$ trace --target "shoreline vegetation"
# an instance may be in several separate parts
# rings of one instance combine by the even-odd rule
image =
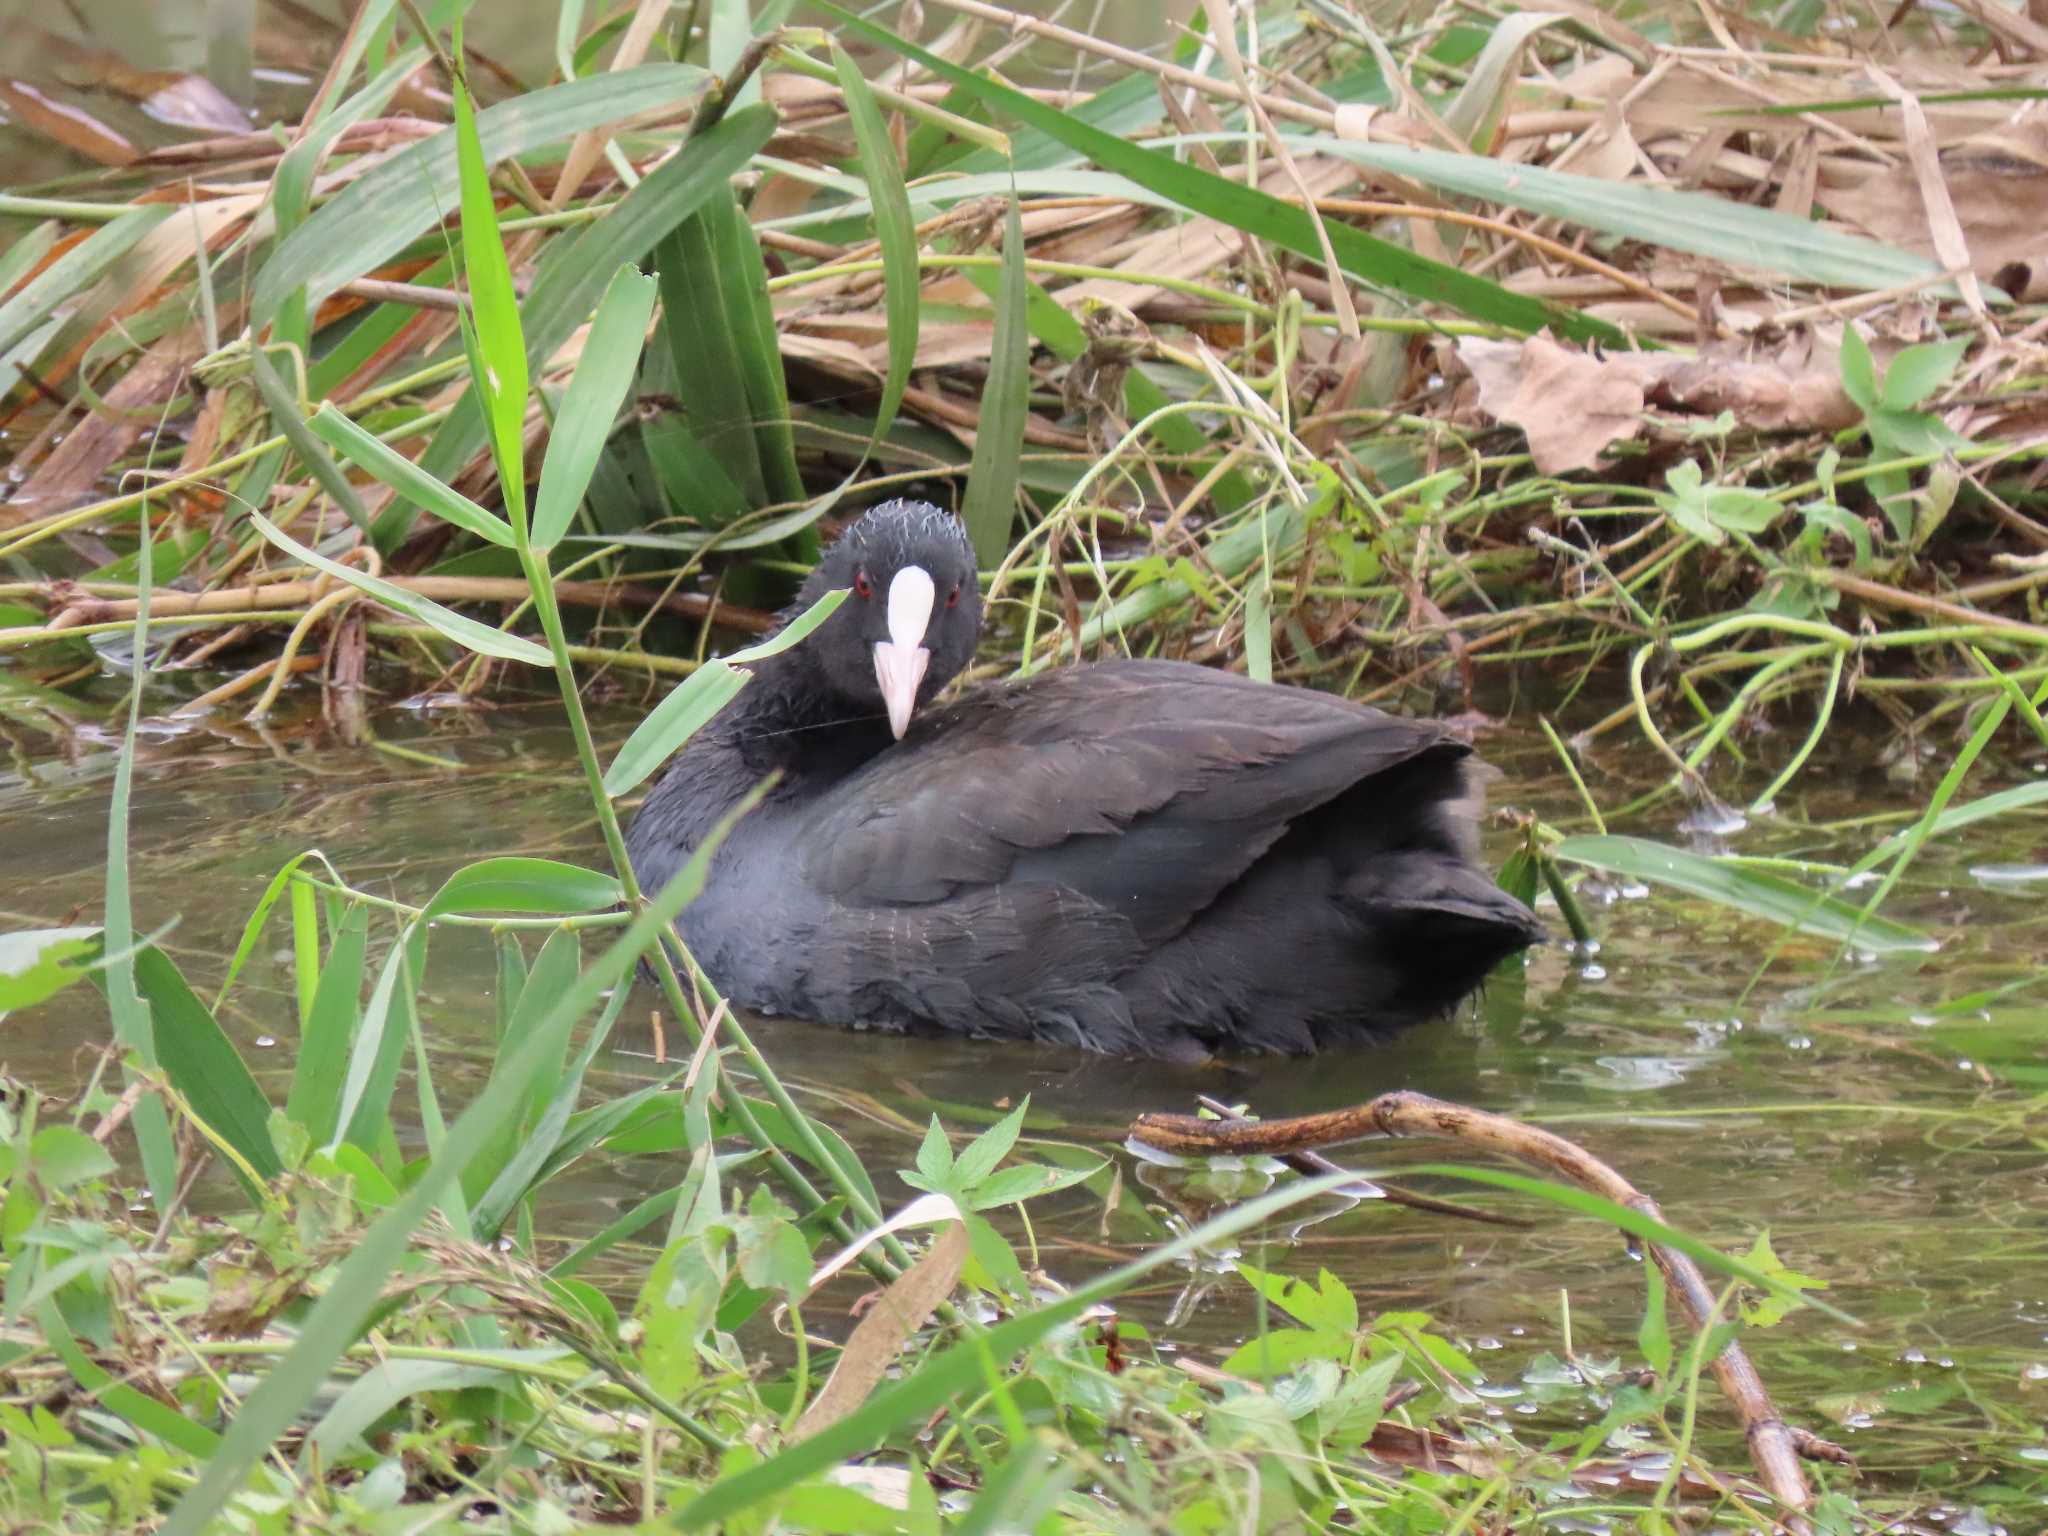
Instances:
[[[2048,744],[2048,495],[2041,477],[2045,31],[1999,4],[1841,14],[1805,0],[1749,11],[1400,12],[1339,0],[1261,11],[1203,0],[1142,51],[977,0],[927,0],[896,28],[829,4],[558,6],[552,73],[530,80],[464,47],[460,5],[367,0],[315,42],[321,68],[294,117],[253,126],[200,75],[123,75],[95,39],[48,42],[106,95],[198,128],[150,147],[10,82],[8,110],[92,169],[0,192],[0,359],[9,483],[0,507],[0,711],[34,731],[45,703],[125,675],[100,919],[0,934],[0,1016],[87,984],[104,993],[110,1041],[81,1092],[0,1101],[0,1510],[44,1530],[1171,1531],[1920,1530],[1926,1490],[1863,1489],[1842,1452],[1772,1406],[1740,1340],[1806,1309],[1855,1325],[1758,1232],[1739,1256],[1691,1237],[1618,1173],[1532,1126],[1400,1094],[1361,1107],[1350,1130],[1433,1131],[1556,1177],[1427,1164],[1455,1214],[1605,1223],[1651,1251],[1631,1361],[1555,1360],[1571,1422],[1488,1418],[1473,1353],[1423,1310],[1365,1314],[1345,1278],[1255,1265],[1253,1238],[1368,1176],[1231,1122],[1148,1114],[1185,1156],[1284,1157],[1289,1176],[1198,1221],[1160,1222],[1124,1182],[1118,1149],[1058,1141],[1005,1099],[974,1134],[933,1123],[899,1169],[872,1167],[804,1106],[667,933],[711,849],[658,892],[635,886],[618,807],[839,594],[775,626],[824,532],[874,499],[913,492],[958,509],[977,547],[993,621],[979,677],[1129,650],[1453,714],[1530,682],[1582,813],[1560,826],[1523,814],[1502,881],[1587,945],[1586,883],[1636,880],[1770,924],[1769,967],[1931,949],[1936,937],[1883,909],[1930,838],[2048,802],[2048,784],[1971,788],[1987,749]],[[128,816],[138,730],[156,714],[265,714],[312,689],[340,732],[365,730],[373,678],[387,693],[558,693],[610,867],[492,855],[401,901],[305,852],[275,874],[208,998],[133,916]],[[1848,863],[1702,852],[1608,830],[1648,811],[1726,832],[1767,816],[1849,714],[1881,716],[1913,811]],[[437,928],[486,928],[498,952],[495,1060],[471,1102],[443,1103],[417,1010]],[[1115,1307],[1149,1277],[1206,1264],[1241,1290],[1244,1343],[1199,1361]],[[299,1037],[289,1081],[266,1093],[216,1017],[263,942],[289,945]],[[540,1236],[535,1213],[567,1170],[630,1154],[668,1158],[672,1183],[573,1247]],[[1146,1237],[1126,1263],[1082,1279],[1041,1270],[1028,1204],[1081,1188]],[[609,1098],[586,1083],[644,963],[682,1037],[665,1076]],[[646,699],[645,721],[605,760],[584,714],[601,689]],[[1978,1529],[2039,1503],[2016,1479]]]

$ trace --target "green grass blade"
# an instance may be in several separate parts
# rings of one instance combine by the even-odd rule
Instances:
[[[441,605],[325,557],[300,544],[261,515],[251,512],[248,517],[266,539],[307,565],[341,579],[389,607],[412,617],[466,648],[485,655],[551,668],[552,658],[544,647],[465,617]]]
[[[919,336],[920,284],[916,233],[903,175],[885,119],[869,86],[853,58],[842,49],[834,49],[835,65],[853,126],[862,169],[868,184],[883,269],[889,361],[873,437],[863,455],[864,459],[896,416],[909,378]]]
[[[202,1536],[251,1470],[280,1436],[291,1429],[326,1381],[330,1370],[381,1301],[385,1283],[406,1252],[413,1234],[446,1195],[497,1122],[516,1111],[530,1081],[568,1031],[664,932],[701,888],[710,859],[732,824],[758,801],[758,790],[722,821],[687,864],[583,975],[539,1029],[516,1049],[450,1129],[442,1148],[403,1197],[365,1232],[340,1265],[328,1290],[305,1316],[292,1349],[245,1398],[197,1480],[173,1508],[160,1536]]]
[[[587,913],[615,907],[623,898],[623,890],[615,877],[579,866],[533,857],[504,855],[469,864],[450,876],[422,910],[421,922],[452,913]]]
[[[272,910],[291,882],[293,874],[306,859],[317,856],[309,851],[294,856],[274,876],[246,921],[226,974],[212,1005],[217,1012],[251,956]]]
[[[1776,874],[1708,858],[1638,838],[1596,835],[1568,838],[1553,851],[1558,860],[1671,887],[1739,911],[1837,942],[1850,942],[1876,953],[1923,952],[1936,948],[1935,941],[1916,930],[1888,919],[1865,915],[1852,906],[1799,885]]]
[[[1177,161],[1169,155],[1116,137],[1013,89],[973,74],[826,0],[816,2],[845,29],[912,60],[996,110],[1039,129],[1099,164],[1163,195],[1191,213],[1203,215],[1319,263],[1323,250],[1309,213],[1271,195]],[[1506,288],[1335,221],[1325,225],[1338,264],[1348,276],[1417,301],[1444,304],[1474,318],[1526,333],[1549,327],[1558,336],[1624,342],[1617,328],[1580,313],[1513,293]]]
[[[998,566],[1009,546],[1011,525],[1016,513],[1018,474],[1029,402],[1029,334],[1026,324],[1027,285],[1024,242],[1018,203],[1013,196],[1006,211],[1001,271],[996,295],[994,332],[986,390],[983,394],[962,515],[980,566],[984,571]]]
[[[743,377],[741,354],[747,342],[735,332],[727,285],[738,280],[726,258],[729,222],[743,218],[729,186],[711,196],[701,208],[660,242],[655,254],[667,338],[673,362],[675,388],[691,430],[752,508],[765,505],[769,499],[752,403],[745,387],[734,388]]]
[[[112,220],[53,262],[4,303],[0,303],[0,355],[4,355],[33,332],[65,301],[85,289],[175,210],[172,204],[143,206]]]
[[[285,1107],[288,1116],[306,1128],[314,1146],[325,1146],[333,1140],[340,1122],[340,1106],[349,1053],[361,1021],[361,987],[366,958],[368,912],[358,904],[345,913],[338,927],[301,1030],[298,1050]]]
[[[262,347],[251,351],[249,358],[252,378],[277,429],[286,439],[297,456],[333,501],[357,528],[367,533],[371,526],[365,509],[351,484],[304,419],[302,404],[287,387]]]
[[[706,198],[721,190],[773,133],[777,120],[774,110],[764,106],[732,114],[685,145],[575,239],[552,247],[540,264],[521,314],[532,364],[549,358],[590,316],[611,276],[625,263],[638,262]],[[445,481],[454,477],[487,438],[480,404],[472,393],[461,397],[419,462],[423,472]],[[409,532],[413,512],[406,506],[387,507],[374,526],[378,548],[389,552]]]
[[[534,1105],[553,1097],[564,1073],[567,1038],[563,1039],[564,1053],[549,1059],[536,1071],[528,1094],[518,1112],[505,1118],[464,1171],[462,1183],[468,1215],[474,1229],[486,1238],[496,1233],[496,1219],[487,1227],[476,1225],[476,1204],[521,1146],[532,1140]],[[492,1069],[498,1070],[508,1055],[544,1021],[577,980],[581,955],[577,935],[573,930],[557,930],[543,944],[514,1008]],[[536,1149],[543,1160],[550,1148],[543,1146]]]
[[[1296,153],[1329,154],[1449,192],[1560,219],[1599,231],[1799,281],[1860,291],[1897,287],[1937,275],[1939,266],[1920,256],[1790,215],[1706,194],[1635,182],[1618,181],[1439,150],[1369,144],[1323,136],[1295,136]],[[1952,285],[1931,285],[1930,293],[1950,291]]]
[[[124,733],[109,803],[104,916],[105,947],[110,958],[105,969],[106,993],[116,1040],[146,1068],[157,1065],[151,1019],[137,987],[128,848],[132,783],[142,699],[149,675],[149,614],[154,582],[154,538],[146,504],[140,522],[137,611],[132,633],[134,662]],[[160,1095],[151,1092],[141,1099],[132,1118],[146,1178],[154,1199],[168,1202],[177,1190],[177,1162],[167,1111]]]
[[[801,641],[827,619],[847,597],[845,588],[828,592],[776,634],[761,643],[701,666],[672,691],[643,719],[620,748],[604,777],[604,789],[614,798],[629,793],[653,773],[747,684],[750,675],[736,667],[771,657]]]
[[[194,994],[174,963],[153,944],[135,956],[136,986],[150,1006],[159,1061],[173,1086],[182,1094],[192,1111],[239,1153],[262,1179],[274,1178],[284,1170],[268,1131],[270,1106],[238,1052],[204,1003]]]
[[[289,294],[304,288],[311,309],[343,285],[383,265],[440,223],[459,199],[459,179],[456,140],[452,127],[398,153],[351,183],[278,244],[258,274],[252,296],[251,325],[261,330]],[[643,112],[678,105],[702,89],[706,72],[686,64],[652,64],[548,87],[496,104],[475,116],[483,160],[494,163]]]
[[[482,398],[508,514],[516,529],[525,525],[523,426],[529,387],[528,360],[512,276],[497,221],[493,193],[466,80],[457,77],[453,89],[461,221],[461,247],[471,300],[465,331],[473,346],[474,386]]]
[[[285,239],[304,222],[311,210],[315,180],[335,139],[357,122],[381,114],[399,88],[415,74],[428,57],[428,50],[417,46],[398,56],[352,97],[323,116],[317,124],[286,151],[271,179],[270,204],[278,241]],[[274,339],[305,347],[311,338],[304,292],[286,295],[273,324]],[[395,0],[372,0],[358,15],[345,56],[335,64],[334,79],[346,82],[377,18],[375,13],[390,11]]]
[[[768,493],[778,503],[802,501],[807,491],[797,463],[794,432],[777,327],[768,290],[766,261],[751,221],[734,200],[731,218],[723,220],[725,257],[721,273],[740,373],[752,414],[756,444]],[[815,560],[816,535],[808,530],[792,543],[791,558]]]
[[[582,354],[553,425],[536,494],[531,542],[539,550],[551,549],[568,531],[637,370],[656,295],[656,284],[627,264],[616,272],[597,310]]]
[[[217,1451],[220,1442],[213,1431],[197,1423],[162,1402],[117,1379],[85,1354],[53,1296],[44,1300],[37,1312],[42,1332],[67,1369],[90,1397],[140,1430],[202,1461]]]
[[[615,798],[629,793],[660,768],[673,753],[731,701],[752,676],[715,659],[699,667],[676,687],[643,719],[617,753],[604,778],[604,789]]]
[[[491,543],[510,549],[515,541],[507,521],[430,475],[328,403],[323,403],[308,420],[309,429],[339,454],[417,506]]]
[[[37,264],[41,262],[55,244],[61,228],[55,220],[42,223],[15,241],[0,257],[0,296],[11,292]]]

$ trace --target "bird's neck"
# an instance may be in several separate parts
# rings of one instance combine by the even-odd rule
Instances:
[[[666,774],[650,793],[641,815],[666,824],[682,847],[694,848],[718,820],[772,773],[780,776],[770,802],[800,798],[853,773],[893,743],[885,717],[878,709],[866,710],[816,685],[815,678],[788,653],[753,665],[754,676],[738,695],[672,759]]]

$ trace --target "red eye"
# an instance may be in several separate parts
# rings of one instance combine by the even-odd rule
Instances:
[[[854,580],[854,592],[863,599],[870,599],[873,595],[873,586],[867,571],[864,568],[857,570]]]
[[[960,587],[956,584],[949,594],[945,606],[950,609],[957,607],[960,596]]]

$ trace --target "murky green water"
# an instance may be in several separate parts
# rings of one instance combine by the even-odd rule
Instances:
[[[1116,1149],[1134,1111],[1187,1108],[1201,1091],[1247,1102],[1267,1116],[1333,1107],[1401,1085],[1525,1117],[1579,1139],[1655,1195],[1676,1223],[1738,1250],[1766,1226],[1783,1260],[1830,1283],[1830,1299],[1866,1321],[1861,1333],[1808,1313],[1754,1339],[1756,1359],[1789,1416],[1848,1443],[1877,1487],[1938,1489],[1960,1507],[1981,1494],[2048,1495],[2048,1184],[2042,1179],[2048,1012],[2041,885],[2011,880],[2012,866],[2042,863],[2048,819],[2021,815],[1930,846],[1889,910],[1942,936],[1940,954],[1833,968],[1823,948],[1798,941],[1752,983],[1776,932],[1665,893],[1620,894],[1599,912],[1600,955],[1539,952],[1522,978],[1497,982],[1474,1013],[1378,1053],[1199,1070],[1067,1056],[1040,1048],[855,1036],[781,1020],[758,1025],[762,1048],[878,1169],[909,1164],[914,1126],[935,1109],[962,1126],[1030,1093],[1042,1133],[1117,1155],[1155,1220],[1173,1225],[1261,1185],[1144,1166]],[[547,707],[450,710],[391,709],[372,717],[384,740],[454,766],[340,742],[313,721],[265,734],[220,722],[153,725],[137,765],[133,839],[139,927],[177,922],[169,944],[200,990],[210,990],[266,880],[291,854],[317,846],[361,888],[416,902],[461,862],[513,850],[598,863],[601,857],[567,740]],[[1371,1306],[1423,1308],[1478,1347],[1494,1379],[1512,1383],[1539,1351],[1562,1351],[1565,1296],[1578,1354],[1631,1359],[1643,1283],[1614,1232],[1546,1215],[1532,1231],[1501,1230],[1367,1203],[1271,1234],[1266,1263],[1333,1269]],[[0,776],[0,907],[9,926],[97,916],[115,733],[105,706],[41,704],[10,694],[0,720],[12,761]],[[1848,859],[1888,829],[1826,827],[1908,804],[1876,766],[1876,742],[1842,740],[1781,803],[1782,819],[1737,834],[1741,850]],[[433,941],[425,1013],[450,1101],[476,1082],[491,1029],[489,946],[478,933],[443,932]],[[5,1068],[53,1093],[76,1081],[107,1032],[97,996],[82,988],[8,1022]],[[1193,1347],[1224,1346],[1251,1326],[1244,1289],[1202,1265],[1162,1283],[1132,1307]],[[1075,1190],[1037,1223],[1044,1267],[1070,1281],[1128,1254],[1148,1233]],[[250,1057],[285,1073],[293,1045],[283,932],[263,946],[222,1019]],[[592,1229],[677,1173],[664,1159],[590,1162],[571,1177],[543,1225],[557,1236]],[[1534,729],[1510,725],[1485,746],[1507,773],[1496,800],[1566,819],[1576,805]],[[657,1073],[648,993],[636,1001],[594,1088],[612,1092]],[[1626,742],[1600,754],[1594,794],[1618,804],[1656,777],[1656,762]],[[2033,777],[2048,763],[2027,753],[1985,761],[1966,798]],[[1351,1148],[1350,1163],[1381,1168],[1443,1157],[1443,1147]],[[1675,806],[1625,830],[1680,839]],[[1491,1403],[1503,1415],[1535,1408],[1527,1391]],[[633,720],[614,712],[599,727],[615,743]]]

